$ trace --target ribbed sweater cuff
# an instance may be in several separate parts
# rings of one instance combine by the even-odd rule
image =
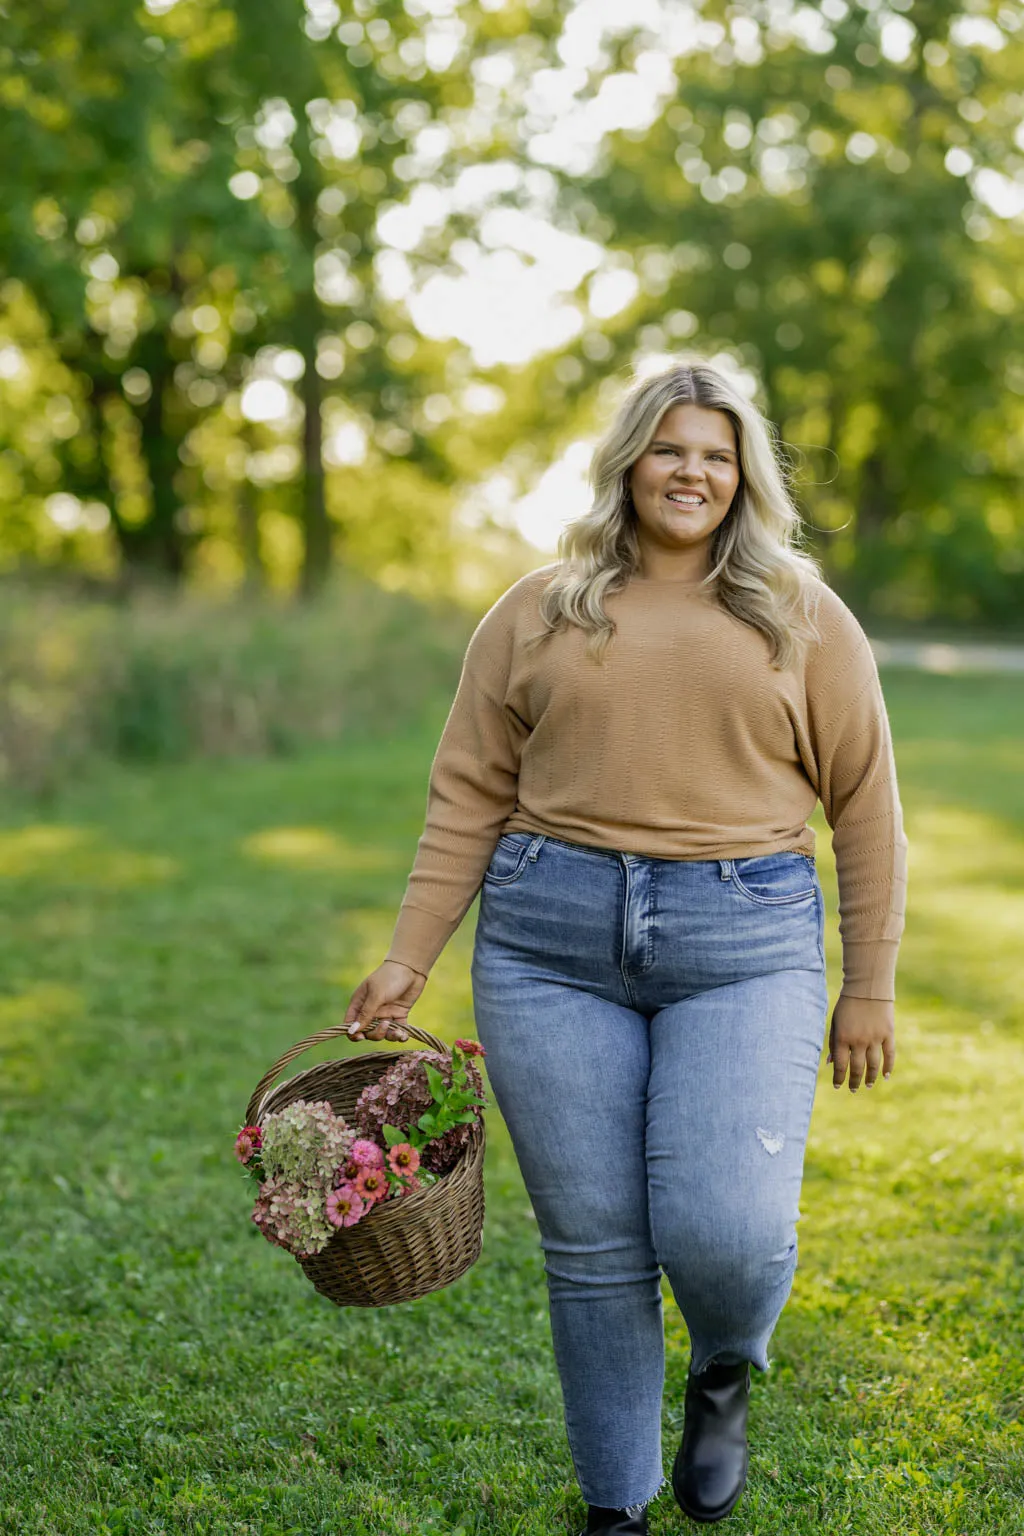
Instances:
[[[869,999],[895,1001],[895,976],[899,944],[899,940],[875,940],[871,941],[848,941],[843,944],[843,979],[841,991],[844,995]]]
[[[450,937],[459,925],[429,911],[404,903],[400,908],[391,944],[384,958],[404,964],[423,974],[427,975]]]

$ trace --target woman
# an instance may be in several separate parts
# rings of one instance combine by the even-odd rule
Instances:
[[[664,1356],[660,1280],[664,1270],[690,1333],[691,1359],[672,1485],[681,1508],[696,1521],[716,1522],[732,1510],[746,1481],[749,1368],[768,1369],[767,1344],[792,1286],[805,1146],[828,1007],[823,946],[824,906],[807,819],[820,799],[834,839],[844,974],[828,1037],[834,1084],[855,1091],[894,1069],[894,967],[903,926],[907,851],[887,717],[872,651],[857,620],[795,544],[800,530],[766,420],[715,367],[694,359],[633,385],[592,459],[593,507],[564,531],[559,560],[515,582],[476,627],[431,773],[425,826],[386,960],[354,992],[344,1019],[353,1037],[397,1037],[441,950],[480,891],[472,976],[477,1031],[539,1225],[569,1445],[588,1512],[587,1536],[640,1536],[663,1480],[660,1435]]]

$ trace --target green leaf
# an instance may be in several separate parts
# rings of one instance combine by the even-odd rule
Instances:
[[[447,1086],[440,1072],[434,1067],[428,1063],[424,1063],[428,1082],[433,1098],[439,1103],[443,1102],[447,1090]]]
[[[384,1138],[388,1148],[406,1141],[406,1133],[393,1125],[389,1124],[385,1124],[382,1128]]]

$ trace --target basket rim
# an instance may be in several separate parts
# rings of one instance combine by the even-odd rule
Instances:
[[[343,1038],[353,1043],[362,1043],[349,1034],[349,1027],[343,1025],[328,1027],[302,1039],[282,1054],[261,1078],[248,1101],[245,1125],[261,1124],[258,1117],[263,1114],[274,1089],[281,1086],[277,1081],[281,1071],[308,1048],[334,1039]],[[453,1047],[431,1033],[406,1021],[400,1026],[406,1033],[406,1038],[412,1037],[428,1048],[451,1057]],[[342,1064],[360,1059],[359,1056],[334,1058],[314,1065],[320,1067],[335,1063]],[[368,1060],[375,1056],[389,1059],[401,1053],[380,1051],[370,1053]],[[290,1083],[295,1077],[284,1080]]]

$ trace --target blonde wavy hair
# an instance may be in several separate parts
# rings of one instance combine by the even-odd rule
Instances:
[[[665,410],[687,403],[725,412],[735,428],[740,466],[739,484],[728,512],[711,537],[711,570],[700,587],[714,590],[717,602],[739,620],[764,633],[771,646],[770,663],[780,671],[791,665],[800,646],[818,636],[811,609],[816,586],[824,581],[818,560],[796,548],[805,528],[787,487],[788,471],[780,455],[775,428],[723,373],[702,357],[688,355],[658,373],[632,384],[592,455],[588,477],[594,493],[591,509],[565,526],[558,544],[558,568],[540,595],[539,606],[545,628],[526,642],[530,649],[573,623],[589,633],[585,652],[600,661],[616,627],[602,606],[605,595],[620,590],[641,567],[636,514],[628,482],[630,469],[651,443]]]

